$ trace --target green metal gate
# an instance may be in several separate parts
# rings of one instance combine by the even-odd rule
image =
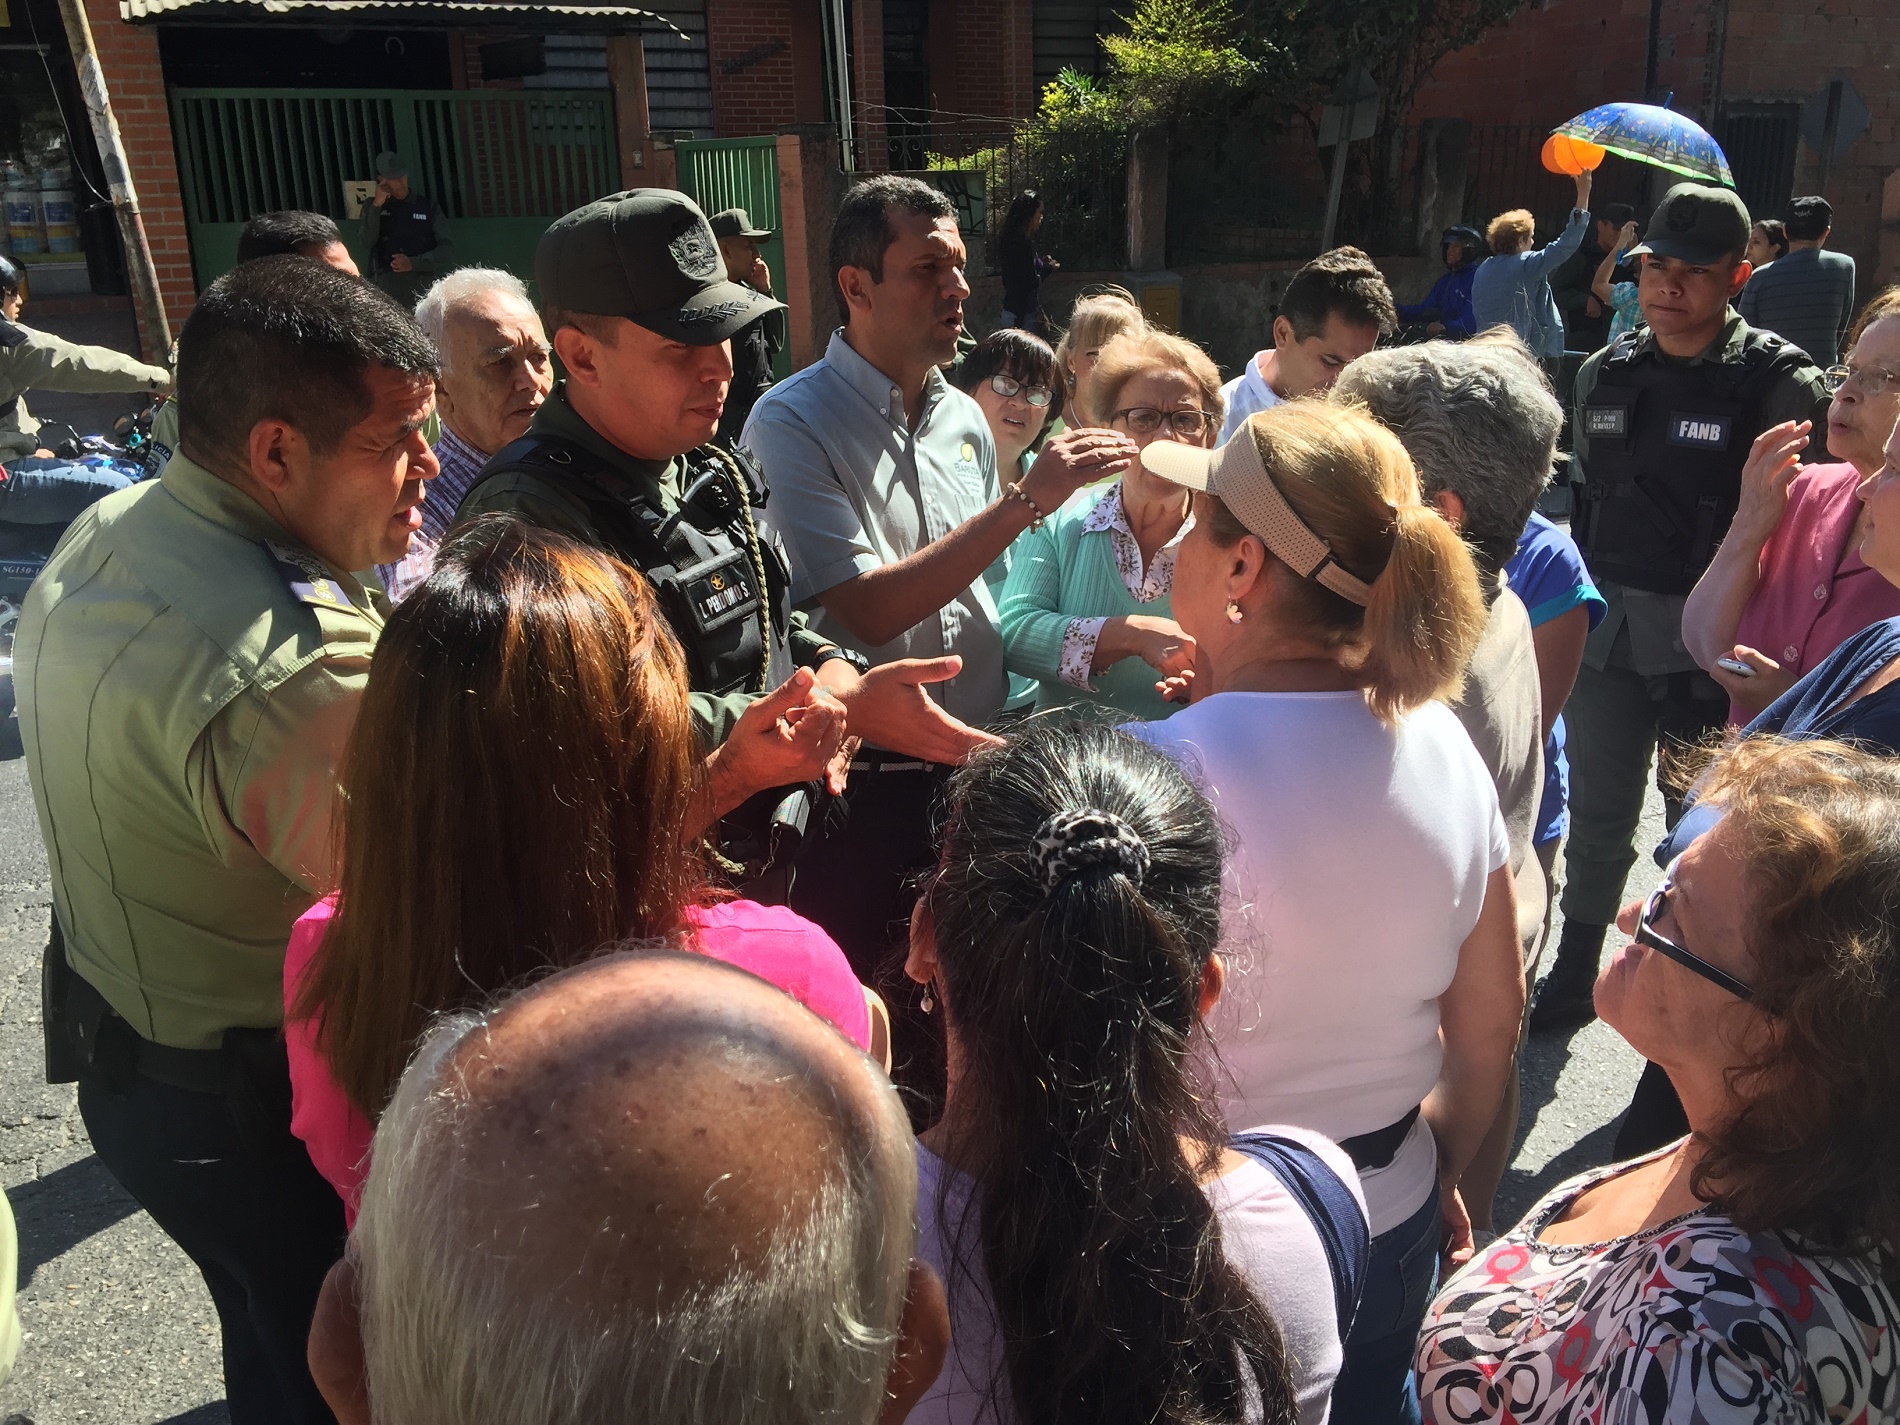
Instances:
[[[179,89],[172,92],[171,109],[195,273],[201,288],[234,265],[237,236],[256,213],[288,208],[325,212],[337,220],[360,266],[368,269],[358,221],[348,218],[347,182],[373,179],[375,153],[392,148],[408,162],[414,187],[439,204],[456,266],[480,264],[504,267],[531,281],[534,244],[553,218],[620,187],[611,97],[596,91],[423,91]]]
[[[769,136],[749,138],[681,141],[676,145],[680,188],[709,215],[731,207],[743,207],[755,227],[770,230],[773,236],[758,245],[771,275],[775,295],[784,301],[786,289],[776,138]],[[789,344],[782,340],[775,364],[775,375],[779,380],[790,374]]]

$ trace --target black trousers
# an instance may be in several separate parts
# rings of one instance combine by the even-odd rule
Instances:
[[[892,1020],[892,1077],[919,1131],[936,1120],[944,1094],[944,1043],[941,1014],[925,1014],[921,1006],[923,990],[904,975],[909,919],[922,875],[936,864],[935,825],[938,801],[951,769],[876,749],[864,749],[853,763],[845,795],[823,807],[822,827],[799,857],[790,897],[791,909],[822,926],[840,944],[858,977],[884,998]]]
[[[81,1078],[78,1103],[94,1148],[106,1168],[200,1269],[220,1318],[228,1411],[234,1425],[313,1425],[334,1420],[312,1381],[306,1362],[307,1339],[321,1282],[345,1247],[342,1199],[313,1166],[303,1145],[289,1130],[289,1080],[280,1043],[234,1066],[232,1090],[223,1094],[190,1091],[135,1076],[118,1092],[95,1077]]]

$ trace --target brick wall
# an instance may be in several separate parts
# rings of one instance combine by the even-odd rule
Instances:
[[[1834,231],[1829,246],[1853,255],[1860,269],[1858,295],[1863,301],[1883,285],[1900,281],[1900,257],[1890,240],[1883,260],[1882,188],[1900,171],[1900,90],[1895,77],[1900,67],[1900,8],[1868,0],[1730,0],[1722,91],[1725,100],[1805,100],[1836,78],[1846,78],[1859,93],[1872,118],[1868,129],[1829,169],[1824,193],[1834,208]],[[1794,189],[1797,194],[1822,192],[1820,156],[1803,141],[1797,155]]]
[[[1016,119],[1028,116],[1034,110],[1032,0],[948,0],[950,50],[947,75],[933,57],[932,89],[935,106],[949,116],[952,124],[968,121],[963,116]],[[938,6],[932,5],[933,23]]]
[[[716,136],[720,138],[770,134],[797,121],[797,72],[792,49],[791,0],[707,0],[707,22],[710,76]],[[761,58],[758,53],[769,44],[783,46],[775,53]],[[744,67],[731,72],[721,67],[741,62]]]
[[[118,122],[168,318],[175,334],[195,303],[196,290],[185,224],[185,216],[155,29],[120,21],[117,0],[84,0],[109,95]],[[148,333],[140,332],[149,356],[154,356]]]

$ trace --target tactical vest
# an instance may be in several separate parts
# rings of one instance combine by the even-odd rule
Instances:
[[[1638,354],[1636,332],[1624,335],[1603,362],[1576,435],[1585,455],[1585,481],[1577,491],[1579,541],[1592,576],[1636,589],[1671,595],[1687,595],[1707,567],[1736,510],[1741,470],[1752,443],[1765,427],[1761,402],[1777,380],[1809,363],[1805,353],[1773,334],[1751,330],[1735,362],[1680,365],[1661,360],[1653,347]]]
[[[531,432],[501,450],[483,470],[483,479],[518,470],[545,479],[585,502],[610,554],[637,568],[648,580],[686,656],[691,689],[710,694],[763,693],[793,672],[786,641],[789,628],[789,566],[776,540],[761,539],[751,511],[766,504],[766,482],[749,454],[705,446],[686,456],[681,509],[668,516],[637,481],[631,481],[584,448],[548,434]]]
[[[378,272],[389,270],[390,259],[397,254],[413,257],[432,251],[440,242],[430,215],[436,208],[432,200],[421,194],[413,193],[402,199],[390,198],[384,204],[378,236],[373,255],[375,268]]]

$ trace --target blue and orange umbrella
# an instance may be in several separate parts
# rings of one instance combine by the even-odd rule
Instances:
[[[1589,147],[1688,177],[1733,187],[1735,182],[1723,151],[1711,135],[1692,120],[1665,107],[1635,103],[1611,103],[1594,108],[1558,127],[1546,147],[1546,164],[1552,163],[1552,146],[1569,140],[1571,156],[1578,161],[1587,159]],[[1582,161],[1581,167],[1594,168],[1597,163]],[[1577,171],[1567,167],[1556,167],[1555,172]]]

